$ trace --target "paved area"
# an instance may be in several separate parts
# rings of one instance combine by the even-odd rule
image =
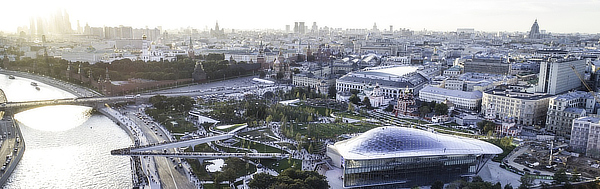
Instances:
[[[146,157],[146,159],[151,159],[156,164],[158,171],[158,176],[163,187],[164,188],[196,188],[189,180],[189,173],[186,173],[184,169],[176,167],[180,161],[179,158],[153,157]],[[164,131],[159,125],[152,121],[143,113],[143,109],[133,109],[129,108],[124,110],[126,117],[133,121],[134,124],[138,126],[148,143],[156,143],[166,141],[168,141],[170,134]],[[168,149],[171,153],[176,149]]]

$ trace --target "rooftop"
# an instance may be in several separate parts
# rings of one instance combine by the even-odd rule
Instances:
[[[427,156],[444,155],[477,154],[499,154],[503,152],[500,148],[494,145],[480,140],[444,134],[440,134],[422,130],[402,127],[389,126],[372,129],[360,135],[353,138],[335,143],[331,148],[337,150],[338,153],[346,159],[373,159],[403,157]]]
[[[432,93],[439,94],[446,96],[461,98],[476,99],[481,99],[483,94],[479,91],[468,92],[464,91],[441,88],[431,86],[427,86],[422,89],[418,92]]]
[[[584,98],[585,99],[592,99],[594,98],[590,93],[582,91],[573,91],[575,92],[570,92],[565,94],[559,95],[554,98],[554,100],[567,100],[580,99]]]

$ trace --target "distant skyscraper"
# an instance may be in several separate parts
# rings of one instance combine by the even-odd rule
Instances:
[[[393,32],[393,25],[390,25],[389,28],[390,28],[390,32],[394,33]]]
[[[41,17],[37,17],[37,22],[36,20],[37,27],[37,31],[36,35],[40,36],[45,34],[44,27],[44,22],[42,18]]]
[[[306,33],[306,29],[305,22],[298,22],[298,33],[303,34],[305,34]]]
[[[211,32],[210,32],[213,37],[219,37],[223,35],[224,35],[224,30],[219,28],[218,22],[216,22],[214,30],[212,29],[211,28]]]
[[[373,30],[374,31],[378,31],[378,29],[376,23],[374,23],[372,31]]]
[[[529,32],[529,33],[528,37],[532,39],[537,39],[541,38],[540,32],[539,30],[539,26],[537,20],[538,19],[536,19]]]
[[[294,33],[299,33],[299,23],[297,22],[295,22],[294,29]]]
[[[286,25],[286,33],[290,33],[290,25]]]
[[[313,22],[312,28],[311,29],[311,33],[317,33],[318,31],[318,27],[316,23],[317,22]]]
[[[29,31],[30,29],[29,34],[29,35],[33,37],[34,36],[35,36],[36,27],[35,26],[35,22],[33,18],[30,18],[30,24]]]

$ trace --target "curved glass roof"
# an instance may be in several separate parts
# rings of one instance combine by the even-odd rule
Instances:
[[[498,154],[502,153],[502,149],[492,144],[480,140],[443,134],[439,134],[422,130],[410,128],[389,126],[390,127],[381,127],[373,129],[351,139],[335,143],[332,148],[342,155],[345,159],[365,159],[388,158],[399,157],[422,156],[468,154]]]

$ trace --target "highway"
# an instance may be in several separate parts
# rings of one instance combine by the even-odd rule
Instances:
[[[179,168],[175,168],[177,163],[181,161],[177,158],[172,159],[164,157],[147,157],[149,158],[153,158],[155,163],[158,170],[158,174],[161,182],[162,188],[196,188],[189,180],[187,175],[183,169]],[[123,111],[125,111],[126,116],[134,122],[141,129],[144,136],[146,136],[148,143],[158,143],[166,141],[170,141],[169,140],[166,134],[157,124],[152,121],[139,110],[141,109],[127,109]],[[175,149],[168,149],[169,152],[175,152]]]

